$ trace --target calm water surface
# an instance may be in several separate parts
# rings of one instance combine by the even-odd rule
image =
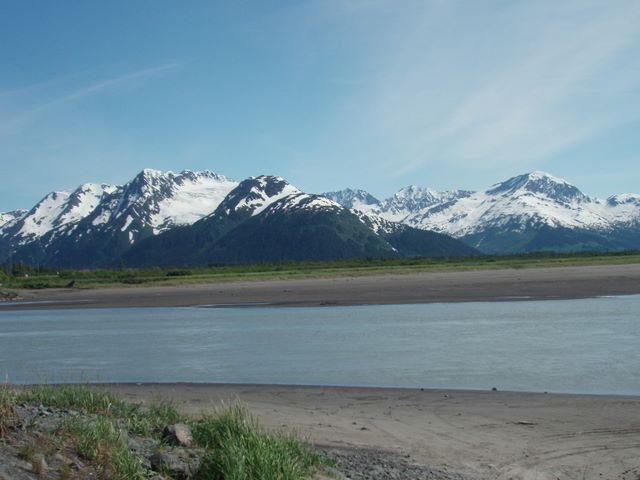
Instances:
[[[221,382],[420,387],[430,388],[497,389],[560,392],[640,394],[640,296],[575,300],[533,301],[346,307],[277,308],[162,308],[65,310],[0,312],[0,376],[14,383],[81,380],[124,382]]]

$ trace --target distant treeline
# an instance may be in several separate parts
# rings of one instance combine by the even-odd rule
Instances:
[[[640,262],[640,250],[616,252],[568,253],[540,252],[512,255],[487,255],[472,257],[425,257],[403,258],[358,258],[327,261],[310,261],[222,265],[182,268],[128,268],[123,264],[113,269],[55,269],[44,266],[35,266],[20,262],[0,265],[0,283],[7,288],[56,288],[107,285],[111,284],[180,283],[208,282],[241,279],[264,279],[280,277],[312,276],[319,275],[326,276],[346,274],[362,274],[388,271],[394,272],[430,270],[446,270],[486,268],[522,268],[549,265]]]

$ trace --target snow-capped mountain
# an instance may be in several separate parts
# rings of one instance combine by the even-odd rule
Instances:
[[[448,202],[471,195],[473,192],[464,190],[446,191],[437,191],[430,188],[425,188],[413,185],[400,189],[391,197],[380,201],[364,190],[353,190],[348,188],[340,191],[324,193],[322,195],[335,201],[345,207],[376,215],[395,222],[402,222],[406,217],[427,207]]]
[[[132,244],[147,236],[158,234],[176,226],[191,224],[211,213],[238,183],[221,175],[208,171],[199,172],[185,171],[177,173],[145,169],[129,182],[121,186],[85,184],[70,192],[63,191],[50,193],[25,215],[0,227],[0,254],[18,253],[17,257],[33,263],[49,263],[52,255],[68,257],[69,261],[81,252],[85,258],[93,248],[96,258],[107,259],[124,251]]]
[[[289,195],[301,193],[299,189],[285,181],[283,178],[276,176],[262,175],[255,177],[251,177],[241,182],[227,195],[213,214],[222,214],[227,215],[240,213],[252,216],[260,213],[273,203]]]
[[[347,208],[355,209],[366,212],[371,210],[379,205],[380,201],[365,190],[357,189],[355,190],[348,188],[340,191],[328,192],[322,193],[321,196],[330,199],[339,204]]]
[[[326,197],[302,192],[280,177],[260,176],[244,180],[231,192],[212,214],[190,226],[173,229],[156,236],[149,237],[131,247],[123,256],[125,264],[134,266],[223,264],[227,263],[298,260],[325,260],[338,258],[452,255],[461,256],[479,254],[476,250],[448,236],[416,229],[355,210],[349,209]]]
[[[237,183],[221,175],[208,171],[200,172],[184,171],[178,174],[145,169],[131,181],[122,186],[91,184],[83,184],[72,192],[62,191],[50,193],[26,214],[12,223],[8,222],[0,228],[0,235],[11,237],[20,246],[45,237],[50,241],[63,234],[68,236],[83,223],[89,221],[83,234],[106,228],[130,232],[132,241],[140,231],[150,228],[155,234],[177,225],[190,224],[212,212]]]
[[[456,238],[460,238],[477,247],[491,253],[533,250],[542,246],[541,239],[536,237],[535,232],[543,232],[548,235],[561,230],[566,234],[572,231],[582,237],[588,232],[603,236],[602,243],[593,238],[577,240],[569,249],[616,249],[614,238],[617,230],[636,226],[640,219],[640,210],[637,195],[618,195],[605,201],[589,197],[568,182],[543,172],[537,171],[511,178],[484,191],[478,192],[450,201],[431,205],[413,212],[403,219],[403,223],[416,227],[448,234]],[[633,246],[622,245],[616,248],[633,248]],[[549,247],[565,248],[551,243]]]
[[[10,258],[36,264],[63,266],[109,266],[122,257],[134,264],[205,263],[317,258],[342,258],[346,256],[427,255],[471,255],[477,251],[450,237],[456,238],[486,253],[510,253],[545,250],[560,251],[640,249],[640,194],[617,194],[605,200],[589,197],[568,182],[543,172],[534,172],[517,176],[478,192],[460,190],[443,192],[409,185],[381,203],[363,190],[346,190],[317,196],[303,192],[280,177],[263,175],[237,182],[210,171],[172,173],[146,169],[125,185],[85,184],[70,192],[62,191],[49,193],[29,211],[0,213],[0,264]]]
[[[1,234],[11,236],[17,245],[23,245],[38,240],[48,234],[79,222],[93,211],[105,196],[115,191],[117,187],[113,186],[88,183],[82,185],[72,192],[62,191],[49,193],[28,212],[12,225],[7,225],[1,229]]]
[[[615,195],[605,200],[590,197],[568,182],[544,172],[537,171],[513,177],[479,192],[465,190],[441,191],[409,185],[376,205],[366,205],[361,211],[390,221],[403,223],[416,228],[444,233],[460,239],[488,253],[508,253],[541,250],[615,250],[640,248],[640,195],[631,194]],[[335,192],[332,197],[345,206],[350,206],[348,195]]]
[[[91,213],[91,226],[98,228],[118,229],[123,232],[128,232],[131,241],[135,241],[137,236],[149,228],[154,235],[178,225],[188,225],[211,213],[238,183],[225,177],[209,171],[195,172],[187,170],[177,174],[149,169],[144,169],[134,179],[118,189]]]
[[[638,224],[640,221],[640,195],[636,194],[620,194],[609,197],[606,201],[606,210],[610,223],[617,226],[621,226]],[[601,205],[604,202],[600,201]]]
[[[534,172],[518,176],[493,186],[486,190],[455,201],[422,209],[410,215],[406,220],[408,224],[451,234],[460,237],[493,227],[508,227],[520,230],[540,226],[576,228],[601,230],[613,227],[618,219],[630,220],[629,214],[640,215],[640,211],[628,208],[628,203],[617,204],[615,200],[605,201],[588,197],[574,186],[563,180],[542,172]],[[622,213],[621,205],[627,206]]]
[[[470,196],[473,192],[464,190],[446,191],[437,191],[430,188],[424,188],[412,185],[399,190],[391,197],[380,203],[380,205],[372,210],[378,215],[393,221],[402,222],[410,215],[421,210],[432,206],[454,201],[458,199]]]

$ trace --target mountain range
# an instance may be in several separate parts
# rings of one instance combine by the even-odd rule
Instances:
[[[570,183],[544,172],[536,171],[514,177],[478,192],[462,190],[440,192],[429,189],[412,186],[404,188],[387,200],[360,206],[364,211],[417,228],[447,234],[459,239],[485,253],[500,254],[539,251],[554,251],[559,252],[632,250],[640,248],[640,195],[632,194],[613,195],[605,200],[589,197]],[[346,190],[328,196],[335,199],[345,195]]]
[[[304,193],[280,177],[270,176],[251,177],[239,183],[209,171],[172,173],[146,169],[124,185],[85,184],[70,192],[51,192],[29,211],[8,212],[1,217],[5,223],[0,225],[0,263],[23,261],[32,265],[81,268],[88,267],[110,267],[124,263],[129,266],[184,265],[201,265],[294,260],[323,260],[358,257],[449,256],[477,255],[477,250],[449,236],[389,221],[372,214],[350,209],[322,196]]]
[[[356,257],[455,256],[543,251],[608,251],[640,248],[640,195],[615,195],[604,200],[589,197],[568,182],[543,172],[533,172],[515,177],[478,192],[465,190],[441,191],[414,186],[404,188],[382,202],[364,190],[347,189],[318,195],[303,192],[280,177],[263,175],[238,182],[209,171],[176,173],[145,169],[124,185],[84,184],[73,191],[51,192],[31,209],[0,213],[0,263],[21,261],[36,265],[63,267],[107,267],[124,263],[129,266],[226,264],[230,263],[295,260],[319,260]]]

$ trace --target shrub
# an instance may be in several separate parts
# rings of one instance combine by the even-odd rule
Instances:
[[[167,278],[168,277],[190,276],[193,273],[189,270],[185,269],[177,269],[175,270],[171,270],[166,273]]]

